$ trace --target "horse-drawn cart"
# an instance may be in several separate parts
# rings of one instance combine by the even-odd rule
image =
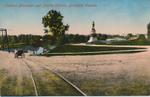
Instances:
[[[18,57],[25,58],[25,55],[23,50],[17,50],[15,53],[15,58],[20,58]]]

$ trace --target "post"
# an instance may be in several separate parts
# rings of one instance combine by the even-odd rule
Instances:
[[[2,32],[2,50],[4,50],[4,41],[3,43],[4,39],[3,30],[1,30]]]
[[[6,49],[4,48],[7,47],[7,49],[10,53],[9,42],[7,34],[7,29],[1,28],[0,29],[1,33],[2,31],[2,50]]]
[[[9,40],[7,34],[7,29],[5,29],[5,34],[7,46],[8,52],[10,52],[9,44]]]

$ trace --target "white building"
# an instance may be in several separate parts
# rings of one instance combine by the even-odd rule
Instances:
[[[43,54],[44,52],[44,48],[42,47],[38,47],[38,48],[35,52],[35,54]]]
[[[112,38],[106,39],[106,44],[111,44],[113,42],[118,42],[127,41],[125,38],[116,37]]]

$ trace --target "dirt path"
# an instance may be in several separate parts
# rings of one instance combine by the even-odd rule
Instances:
[[[32,81],[33,86],[34,88],[35,96],[38,96],[38,92],[37,88],[34,77],[33,76],[33,72],[29,63],[28,64],[25,60],[21,60],[25,63],[23,64],[27,66],[26,67],[30,73],[30,77]]]
[[[110,85],[117,83],[121,83],[121,81],[130,82],[141,81],[145,83],[143,84],[147,84],[150,83],[150,67],[149,69],[150,61],[150,47],[148,46],[147,47],[149,49],[145,52],[136,53],[128,54],[119,54],[101,55],[97,55],[87,56],[89,55],[83,56],[51,56],[53,57],[26,56],[25,60],[28,59],[37,62],[41,64],[41,66],[40,66],[36,64],[30,63],[30,66],[32,66],[34,73],[39,75],[40,76],[44,76],[42,75],[45,74],[44,82],[48,83],[46,79],[47,77],[46,73],[47,74],[48,72],[42,69],[42,67],[47,66],[52,70],[57,72],[64,76],[70,81],[79,87],[88,94],[91,95],[97,95],[92,92],[91,93],[92,87],[95,85],[88,86],[88,90],[84,88],[87,82],[98,81],[105,81],[107,86],[108,85],[112,86]],[[13,53],[8,54],[10,53],[0,51],[0,77],[6,76],[6,79],[10,78],[14,78],[9,82],[14,82],[14,86],[18,87],[16,88],[15,88],[13,93],[20,95],[24,94],[29,95],[33,93],[34,93],[34,86],[32,81],[31,80],[31,72],[27,68],[22,60],[23,59],[15,59]],[[30,87],[28,87],[31,92],[28,91],[24,91],[25,87],[21,84],[27,84],[22,80],[26,80]],[[5,88],[2,83],[0,85],[1,89]],[[44,71],[45,71],[45,73],[39,74]],[[14,80],[18,80],[16,82],[12,81]],[[6,81],[3,82],[7,83]],[[1,94],[3,91],[2,89]]]
[[[0,77],[4,76],[8,77],[6,79],[0,82],[0,90],[1,95],[9,96],[13,96],[18,95],[18,96],[27,95],[31,96],[33,95],[37,96],[39,95],[41,96],[46,95],[44,96],[53,95],[59,96],[64,95],[82,95],[77,89],[72,87],[71,85],[64,81],[65,80],[61,78],[55,74],[51,72],[51,68],[50,70],[45,69],[43,64],[42,66],[41,63],[37,64],[36,62],[31,62],[26,59],[19,58],[17,59],[14,58],[13,53],[7,54],[9,53],[4,52],[0,52],[2,56],[0,56],[2,60],[0,62],[1,62],[0,66],[0,70],[2,70],[6,71],[6,73],[2,72]],[[27,57],[28,59],[28,56]]]
[[[50,68],[48,65],[41,65],[44,63],[40,63],[37,61],[32,60],[28,58],[27,58],[23,61],[28,62],[32,62],[30,63],[35,64],[33,65],[37,67],[38,65],[39,68],[47,70],[54,74],[58,77],[60,78],[69,85],[73,87],[71,88],[73,88],[78,91],[81,95],[86,96],[88,96],[86,94],[75,85],[72,83],[67,79],[59,73]],[[37,70],[37,72],[41,71],[42,70]],[[42,71],[41,73],[43,73]],[[31,68],[31,67],[30,66],[30,68]],[[42,77],[43,77],[43,76],[42,75]],[[64,89],[65,89],[65,88],[64,87]]]
[[[76,85],[86,93],[89,95],[109,95],[109,93],[105,92],[111,90],[110,95],[114,93],[114,95],[121,95],[125,92],[121,90],[125,89],[127,91],[126,95],[145,95],[149,92],[149,88],[145,87],[149,87],[150,79],[150,67],[149,69],[150,61],[150,47],[148,46],[143,46],[147,48],[148,48],[146,52],[135,53],[129,54],[120,54],[100,55],[93,55],[87,56],[89,55],[83,56],[59,56],[45,57],[29,56],[28,58],[34,61],[41,63],[44,63],[41,65],[46,65],[50,67],[53,70],[60,73]],[[110,88],[114,88],[118,89],[116,87],[120,88],[117,91]],[[96,86],[95,85],[94,83],[100,84]],[[129,90],[131,87],[134,90]],[[127,89],[128,90],[132,92],[128,93]],[[103,90],[100,89],[103,87]],[[139,91],[138,93],[135,91]],[[104,92],[104,94],[102,93],[100,92]],[[128,87],[130,87],[129,88],[125,88]]]
[[[57,70],[55,71],[63,72],[67,74],[68,75],[75,72],[77,74],[78,72],[80,76],[90,77],[94,78],[100,77],[104,77],[101,75],[108,74],[113,74],[117,76],[117,74],[123,72],[127,72],[127,75],[131,78],[140,76],[144,76],[148,78],[150,77],[150,69],[146,67],[149,67],[150,59],[149,61],[150,55],[150,47],[146,47],[148,48],[147,52],[136,53],[130,54],[118,54],[104,55],[82,56],[61,56],[45,57],[29,56],[28,58],[38,62],[43,63],[43,65],[47,64],[50,68]],[[69,73],[66,72],[71,72]]]

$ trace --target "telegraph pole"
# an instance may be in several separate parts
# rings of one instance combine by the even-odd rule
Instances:
[[[1,33],[2,37],[2,46],[1,44],[2,50],[5,50],[6,47],[9,53],[10,52],[9,43],[7,32],[7,29],[3,28],[0,28],[0,31],[2,34]]]

